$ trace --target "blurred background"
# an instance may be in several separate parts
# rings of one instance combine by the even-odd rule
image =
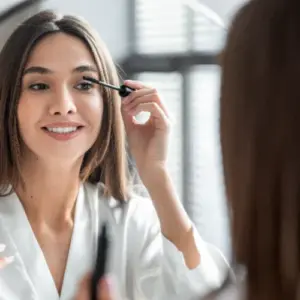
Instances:
[[[228,25],[234,13],[245,0],[99,0],[40,0],[34,1],[0,0],[0,49],[16,26],[26,18],[42,9],[54,9],[62,13],[78,14],[88,20],[106,43],[115,61],[123,71],[122,77],[137,79],[155,86],[160,92],[173,118],[173,125],[169,161],[169,167],[178,192],[186,209],[199,230],[203,238],[220,248],[228,259],[231,255],[229,231],[222,172],[218,126],[218,103],[220,70],[217,57],[223,45]]]

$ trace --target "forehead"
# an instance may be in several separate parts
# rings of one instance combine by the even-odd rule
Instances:
[[[67,67],[73,68],[75,65],[86,64],[95,64],[94,59],[91,53],[85,43],[78,38],[64,33],[55,33],[45,37],[36,45],[31,53],[27,62],[27,66],[36,65],[41,65],[46,66],[53,69]]]

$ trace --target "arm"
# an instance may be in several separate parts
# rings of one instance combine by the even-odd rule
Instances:
[[[226,275],[227,265],[219,252],[203,242],[177,197],[168,173],[166,170],[169,139],[170,122],[167,110],[164,106],[158,93],[155,89],[145,86],[141,82],[126,81],[125,84],[136,90],[122,101],[122,110],[124,123],[127,134],[130,150],[135,160],[137,169],[140,177],[148,191],[154,208],[154,212],[156,216],[150,224],[146,233],[140,233],[139,239],[144,241],[135,255],[136,259],[134,263],[135,269],[135,280],[138,284],[139,294],[143,295],[131,298],[136,299],[153,299],[158,300],[173,299],[194,299],[206,294],[212,288],[218,287]],[[143,111],[148,111],[151,115],[149,121],[142,125],[136,123],[133,117]],[[135,245],[138,237],[132,237]],[[145,218],[145,214],[137,213]]]
[[[171,180],[168,173],[164,167],[157,167],[150,175],[148,179],[144,179],[144,181],[159,218],[162,232],[165,238],[175,245],[178,250],[182,252],[186,266],[190,269],[196,268],[200,264],[201,254],[196,244],[192,223],[177,196]]]
[[[227,274],[229,268],[226,261],[218,249],[211,245],[204,242],[200,237],[196,229],[193,229],[193,238],[198,253],[201,253],[201,263],[193,269],[187,267],[183,253],[167,238],[162,233],[158,216],[151,202],[147,199],[138,199],[138,208],[135,212],[135,216],[141,216],[143,225],[140,224],[138,234],[136,228],[129,229],[132,235],[130,239],[134,249],[132,253],[130,264],[133,268],[134,273],[135,291],[130,299],[165,300],[165,299],[180,300],[198,299],[221,285]]]

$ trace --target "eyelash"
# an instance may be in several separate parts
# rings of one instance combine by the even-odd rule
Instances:
[[[76,85],[77,86],[75,88],[82,91],[85,92],[87,92],[94,88],[95,86],[94,84],[86,81],[84,81],[80,83]],[[35,91],[44,91],[49,89],[49,86],[47,84],[43,83],[36,83],[29,86],[29,89]],[[81,88],[83,89],[77,88],[79,86],[84,86],[88,88]]]
[[[37,84],[33,84],[29,86],[29,89],[36,91],[43,90],[45,90],[49,88],[46,84],[42,83],[35,83]],[[34,87],[41,87],[41,86],[45,87],[43,89],[37,88]]]
[[[84,91],[88,91],[92,89],[92,87],[93,89],[95,85],[92,83],[85,81],[80,83],[76,86],[78,86],[81,85],[87,87],[89,88],[87,89],[83,89],[85,88],[81,89]]]

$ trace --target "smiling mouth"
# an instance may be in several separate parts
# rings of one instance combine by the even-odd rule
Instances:
[[[85,126],[70,126],[68,127],[43,127],[41,128],[45,131],[54,133],[59,134],[68,134],[73,133],[77,131],[82,129]]]

